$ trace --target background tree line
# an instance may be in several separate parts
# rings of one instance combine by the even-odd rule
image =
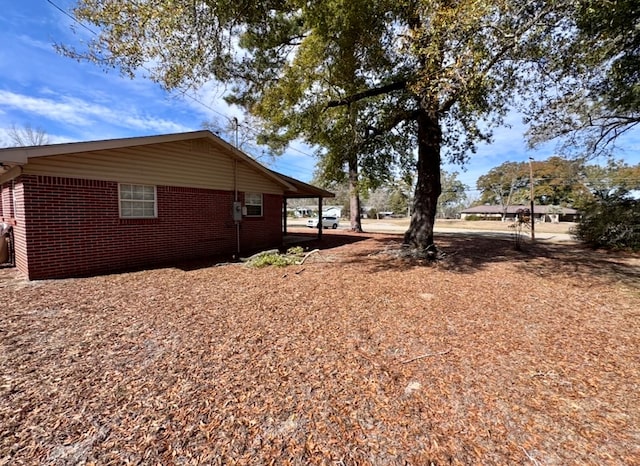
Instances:
[[[504,207],[516,204],[526,204],[530,198],[531,171],[533,173],[534,191],[534,202],[538,205],[552,205],[575,208],[581,210],[595,199],[604,199],[615,194],[631,195],[634,190],[640,190],[640,165],[630,166],[621,160],[610,159],[605,166],[588,163],[585,159],[571,159],[554,156],[543,161],[523,162],[506,162],[490,170],[478,179],[477,186],[480,193],[478,204],[500,205]]]
[[[399,177],[375,186],[360,190],[361,206],[363,212],[370,218],[376,218],[380,212],[393,212],[393,217],[410,217],[413,203],[413,193],[414,187],[411,179],[406,177]],[[461,210],[468,206],[468,197],[467,192],[470,188],[458,179],[458,172],[449,172],[442,170],[441,175],[442,192],[438,199],[437,218],[457,218]],[[351,192],[347,182],[327,182],[320,179],[316,179],[311,182],[320,185],[336,194],[331,203],[341,206],[343,217],[350,218],[351,200]]]
[[[516,204],[527,204],[530,198],[530,184],[532,171],[534,186],[534,200],[536,204],[574,207],[581,211],[582,215],[574,231],[576,237],[584,242],[600,247],[622,248],[640,250],[640,164],[631,166],[620,160],[610,159],[606,165],[587,164],[584,159],[568,159],[556,156],[543,161],[531,162],[531,166],[526,162],[506,162],[494,168],[478,179],[477,186],[481,193],[478,204],[490,204],[502,206],[506,214],[506,206]]]

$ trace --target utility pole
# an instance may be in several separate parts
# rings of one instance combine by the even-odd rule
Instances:
[[[530,208],[531,230],[531,240],[534,241],[535,239],[535,226],[534,203],[534,180],[533,175],[532,164],[533,158],[529,156],[530,180]]]

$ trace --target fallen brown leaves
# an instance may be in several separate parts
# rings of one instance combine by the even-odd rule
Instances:
[[[399,236],[325,233],[324,248],[299,267],[251,269],[237,265],[185,269],[170,268],[82,279],[26,283],[9,270],[0,270],[3,307],[0,318],[0,464],[379,464],[640,464],[640,303],[638,258],[582,250],[570,245],[527,246],[524,253],[515,253],[510,241],[443,235],[438,242],[447,256],[435,265],[415,264],[386,253],[398,243]]]

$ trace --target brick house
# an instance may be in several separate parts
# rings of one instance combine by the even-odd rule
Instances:
[[[511,205],[504,207],[497,205],[481,205],[468,208],[461,211],[461,219],[465,220],[470,218],[474,218],[486,220],[499,220],[512,221],[516,218],[518,210],[525,209],[529,209],[529,205]],[[563,222],[575,222],[579,219],[580,213],[575,209],[564,207],[545,205],[536,205],[534,207],[534,217],[537,222],[550,222],[554,223]]]
[[[179,262],[184,260],[241,254],[282,245],[285,207],[287,197],[317,197],[321,206],[323,197],[334,197],[331,193],[271,171],[208,131],[99,141],[0,149],[0,184],[1,190],[0,221],[13,226],[13,245],[16,267],[30,279],[60,278],[92,275]]]

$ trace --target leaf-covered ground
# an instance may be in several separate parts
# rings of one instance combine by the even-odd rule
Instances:
[[[254,269],[235,264],[217,266],[201,264],[71,280],[25,282],[11,269],[0,270],[0,286],[3,302],[0,314],[0,464],[255,464],[398,465],[501,464],[563,465],[572,464],[640,464],[640,258],[586,250],[570,245],[526,245],[524,252],[516,252],[509,240],[451,235],[438,237],[446,258],[433,266],[394,258],[401,236],[326,232],[321,252],[311,255],[303,265]]]

